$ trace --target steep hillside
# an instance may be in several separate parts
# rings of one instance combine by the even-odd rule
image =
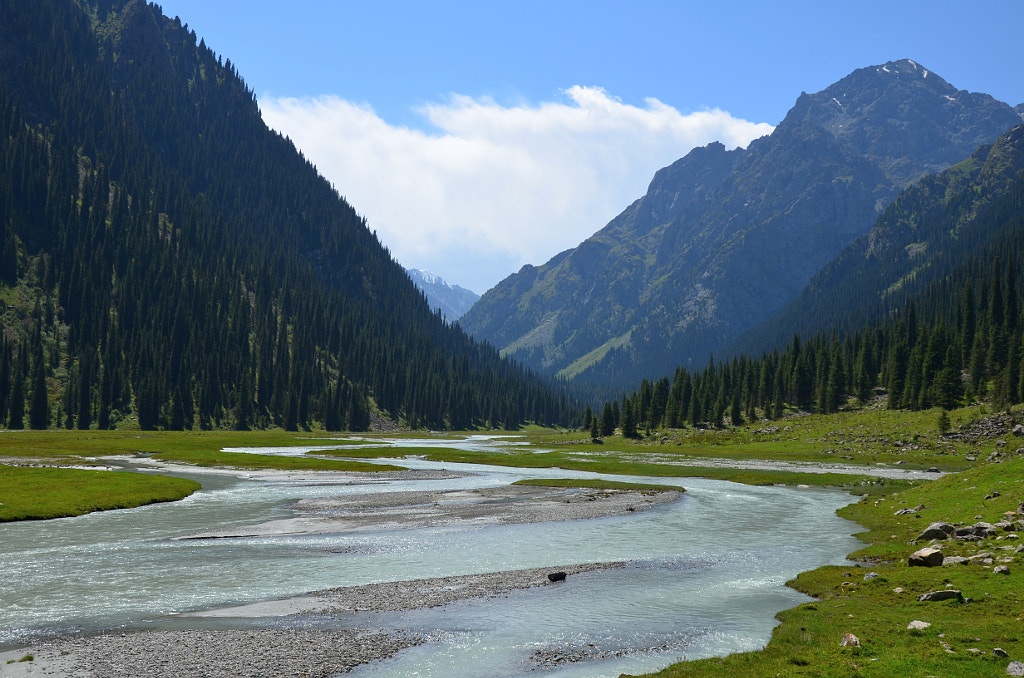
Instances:
[[[905,60],[859,70],[819,93],[802,95],[773,134],[753,142],[746,150],[728,151],[718,143],[696,150],[656,175],[647,194],[588,240],[539,267],[527,266],[485,294],[460,323],[475,336],[492,342],[527,365],[569,377],[627,385],[646,375],[666,374],[677,365],[701,365],[732,338],[765,319],[798,295],[811,277],[853,240],[869,230],[883,207],[909,182],[966,158],[980,143],[989,143],[1021,120],[1012,108],[985,95],[960,91],[918,64]]]
[[[529,418],[552,423],[567,415],[567,406],[544,383],[443,322],[357,214],[286,140],[265,127],[254,97],[229,62],[218,57],[189,30],[140,0],[1,0],[0,5],[0,298],[0,421],[11,427],[139,425],[143,428],[284,426],[366,429],[375,407],[384,415],[417,426],[462,428],[487,424],[514,426]]]

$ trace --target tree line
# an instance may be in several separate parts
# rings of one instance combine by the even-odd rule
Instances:
[[[742,354],[724,362],[711,359],[705,369],[693,372],[679,366],[671,379],[644,380],[636,391],[606,403],[595,412],[588,407],[580,423],[596,437],[612,435],[617,428],[625,437],[637,437],[642,432],[665,428],[738,426],[763,419],[779,419],[793,410],[829,414],[848,407],[864,406],[882,398],[887,408],[916,410],[940,407],[947,410],[982,399],[990,400],[996,408],[1006,408],[1024,401],[1024,317],[1022,313],[1019,268],[1024,249],[1024,230],[976,257],[886,318],[842,336],[835,332],[819,333],[805,341],[797,335],[781,350],[766,352],[756,359]],[[1011,253],[1006,259],[994,252]]]

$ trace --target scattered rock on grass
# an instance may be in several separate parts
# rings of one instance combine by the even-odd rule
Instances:
[[[996,566],[992,571],[997,574],[1009,575],[1010,573],[1008,566],[1004,565],[999,565],[1001,566]]]
[[[908,566],[932,567],[943,565],[943,555],[940,549],[932,547],[927,547],[910,555],[908,562]]]
[[[918,541],[926,541],[934,539],[941,540],[947,539],[956,533],[956,527],[946,522],[941,521],[932,523],[915,539]]]
[[[956,589],[948,589],[946,590],[934,591],[922,594],[917,597],[918,602],[934,602],[955,599],[963,602],[963,596],[961,591]]]
[[[1024,662],[1017,661],[1013,661],[1007,666],[1006,673],[1009,676],[1020,678],[1024,678]]]
[[[919,620],[914,620],[908,625],[907,629],[913,631],[922,631],[930,627],[931,625],[930,623]]]
[[[860,647],[861,645],[859,638],[855,635],[851,633],[845,633],[840,644],[841,647]]]

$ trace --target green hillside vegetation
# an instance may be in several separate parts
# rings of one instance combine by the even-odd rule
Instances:
[[[1021,183],[1024,166],[1024,127],[1017,127],[1005,134],[993,144],[980,147],[968,159],[942,173],[928,177],[901,193],[879,218],[870,233],[856,240],[812,279],[802,294],[784,309],[731,344],[731,352],[756,352],[784,343],[795,331],[806,336],[832,328],[843,333],[853,332],[896,311],[919,294],[952,294],[945,303],[956,303],[956,294],[970,277],[985,269],[994,252],[1008,257],[1007,245],[1017,251],[1023,211]],[[965,262],[974,262],[964,271]]]
[[[819,333],[804,343],[797,335],[781,352],[776,350],[755,359],[743,355],[717,364],[713,359],[703,371],[691,373],[680,366],[671,381],[666,377],[652,383],[645,379],[638,390],[616,402],[605,403],[599,418],[628,437],[663,428],[736,426],[763,418],[779,419],[791,411],[826,413],[872,405],[883,395],[887,408],[921,410],[936,407],[948,410],[984,399],[1000,410],[1024,402],[1024,319],[1020,303],[1019,267],[1024,255],[1024,239],[1019,235],[1003,240],[976,259],[972,259],[888,319],[842,337],[836,333]],[[610,435],[608,426],[594,428],[595,414],[588,422],[586,411],[582,423],[583,429],[595,429],[595,437]],[[998,253],[1009,255],[1005,262]]]
[[[191,30],[140,0],[41,0],[34,2],[5,1],[0,29],[0,332],[0,423],[10,428],[281,429],[369,430],[373,421],[391,420],[413,428],[458,429],[567,421],[575,409],[548,384],[442,321],[363,220],[287,139],[266,128],[253,95],[230,62],[214,54]]]

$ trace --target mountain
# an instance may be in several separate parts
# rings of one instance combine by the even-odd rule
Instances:
[[[450,323],[454,323],[466,313],[479,298],[477,294],[458,285],[451,285],[441,278],[425,270],[407,268],[406,271],[413,282],[425,295],[430,308],[440,310],[442,316]]]
[[[413,427],[458,428],[567,420],[575,410],[545,382],[431,313],[422,295],[361,218],[286,138],[266,128],[254,97],[229,60],[215,55],[191,30],[141,0],[0,0],[0,271],[0,422],[8,427],[153,428],[277,427],[365,430],[373,421],[395,420]]]
[[[887,408],[923,410],[937,406],[946,410],[982,400],[1005,412],[1024,401],[1024,202],[1024,125],[1020,125],[940,174],[928,176],[902,192],[880,216],[870,233],[857,239],[815,277],[801,295],[785,309],[732,344],[726,361],[710,361],[701,369],[676,368],[673,379],[643,380],[637,392],[605,405],[603,413],[618,405],[624,436],[637,435],[639,429],[738,425],[764,418],[779,419],[795,409],[826,414],[876,403],[877,396],[885,393]],[[608,435],[611,424],[595,434]]]
[[[700,365],[739,334],[764,320],[799,294],[811,277],[852,241],[869,230],[883,208],[908,184],[959,161],[1021,121],[1013,108],[986,95],[960,91],[914,61],[904,60],[858,70],[815,95],[803,93],[773,133],[732,152],[716,143],[698,149],[656,173],[646,194],[577,248],[560,253],[542,266],[526,266],[485,294],[459,323],[475,336],[491,342],[526,365],[566,377],[628,385],[645,376],[664,375],[679,365]]]
[[[957,291],[975,275],[964,270],[986,273],[990,262],[1000,255],[1007,259],[1020,254],[1014,233],[1021,230],[1024,213],[1024,125],[1019,125],[991,144],[980,146],[969,158],[939,174],[929,176],[902,192],[879,218],[870,232],[856,239],[814,277],[800,295],[768,320],[737,338],[726,351],[756,353],[784,343],[796,333],[805,336],[832,329],[843,333],[854,331],[889,314],[930,290],[929,297],[943,297],[934,292],[936,283],[955,281],[950,303],[955,303]]]

